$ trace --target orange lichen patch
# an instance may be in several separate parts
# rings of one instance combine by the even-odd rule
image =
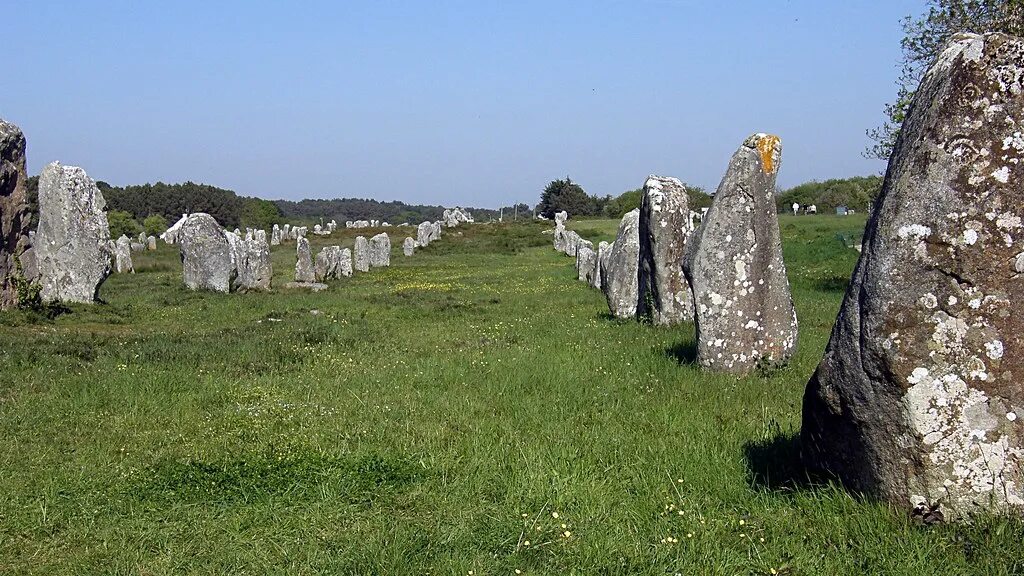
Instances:
[[[775,162],[776,147],[782,142],[779,137],[772,135],[764,135],[757,141],[757,147],[761,156],[763,170],[768,174],[774,173],[776,169]]]

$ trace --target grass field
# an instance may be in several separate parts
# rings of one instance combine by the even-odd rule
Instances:
[[[454,231],[409,259],[402,256],[398,229],[392,229],[392,267],[336,282],[323,293],[277,290],[268,294],[218,295],[184,290],[175,246],[135,256],[137,274],[112,276],[102,288],[103,305],[77,306],[53,319],[21,311],[0,315],[0,574],[830,574],[1019,574],[1024,572],[1024,523],[985,517],[969,526],[917,526],[903,513],[856,497],[829,483],[809,483],[799,464],[797,442],[802,391],[823,350],[857,253],[847,246],[865,224],[862,217],[782,217],[785,253],[802,332],[798,352],[788,367],[742,379],[703,373],[693,365],[693,327],[659,328],[609,318],[602,294],[575,280],[572,260],[553,251],[541,224],[474,225]],[[275,286],[292,279],[294,243],[274,248]],[[572,222],[584,238],[612,240],[616,221]],[[342,245],[352,245],[353,232],[343,231]]]

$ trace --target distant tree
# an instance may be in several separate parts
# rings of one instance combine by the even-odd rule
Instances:
[[[112,210],[107,213],[108,226],[110,233],[112,239],[116,239],[123,235],[133,238],[137,236],[142,229],[140,225],[134,220],[131,213],[121,210]]]
[[[166,231],[168,227],[168,223],[165,217],[158,214],[154,214],[146,217],[143,221],[142,225],[144,230],[148,236],[157,236]]]
[[[887,160],[891,154],[900,128],[908,112],[916,90],[924,74],[937,58],[945,44],[958,32],[1002,32],[1024,37],[1024,0],[928,0],[928,12],[916,18],[908,17],[903,19],[902,24],[905,35],[901,41],[902,57],[895,101],[885,105],[884,114],[885,120],[881,126],[868,130],[867,135],[875,142],[865,150],[864,157]]]
[[[583,188],[567,177],[563,180],[554,180],[547,185],[542,193],[540,202],[537,207],[538,212],[549,218],[553,218],[556,212],[565,211],[571,216],[591,216],[598,213],[598,206],[601,200],[587,195]]]
[[[687,185],[686,189],[688,197],[688,206],[690,210],[697,211],[699,212],[702,208],[710,207],[713,199],[702,187],[692,186]]]
[[[876,175],[861,177],[855,177],[844,179],[832,179],[821,182],[807,182],[783,191],[776,198],[778,212],[791,212],[793,202],[802,206],[815,205],[820,213],[833,212],[836,207],[843,206],[866,212],[880,192],[883,177]]]
[[[38,191],[39,175],[31,176],[26,179],[26,199],[27,209],[30,215],[30,230],[36,230],[38,226],[39,215],[38,198]]]
[[[627,191],[612,199],[605,205],[604,214],[607,218],[620,219],[628,212],[640,206],[643,189],[642,188]]]
[[[241,226],[262,229],[269,229],[275,224],[283,224],[284,220],[281,214],[279,207],[273,202],[257,198],[245,198],[240,218]]]

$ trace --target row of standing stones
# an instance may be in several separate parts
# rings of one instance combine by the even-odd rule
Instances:
[[[1024,221],[1019,211],[1024,201],[1024,39],[1001,34],[954,36],[922,80],[889,162],[883,187],[865,231],[860,255],[821,362],[805,389],[800,447],[808,471],[832,474],[854,491],[901,506],[926,519],[968,521],[977,513],[1024,514],[1024,321],[1016,308],[1024,299]],[[567,215],[556,215],[555,248],[577,257],[578,278],[604,290],[611,313],[619,318],[636,316],[663,325],[694,319],[697,335],[697,362],[708,368],[742,375],[761,363],[783,362],[795,351],[797,323],[784,265],[773,193],[781,152],[779,138],[759,133],[746,140],[734,156],[701,225],[695,227],[679,180],[651,176],[645,183],[641,207],[622,218],[615,243],[594,246],[563,226]]]
[[[134,272],[131,252],[156,249],[156,237],[141,234],[135,243],[124,234],[116,240],[110,239],[103,195],[83,169],[54,162],[43,169],[39,183],[39,224],[36,231],[29,231],[26,191],[25,138],[19,127],[0,119],[0,230],[3,242],[0,248],[0,310],[17,305],[19,284],[37,283],[42,301],[89,303],[97,301],[100,287],[111,272]],[[384,232],[370,238],[356,237],[354,250],[328,245],[312,260],[306,227],[274,224],[269,240],[265,230],[227,231],[208,213],[185,215],[160,236],[169,244],[179,244],[184,284],[188,289],[224,292],[241,292],[270,289],[273,272],[269,246],[295,239],[297,258],[295,281],[285,287],[327,288],[323,281],[390,265],[391,238]],[[460,208],[445,209],[442,221],[425,222],[417,228],[417,239],[406,238],[403,247],[406,257],[440,237],[442,228],[473,222],[472,214]],[[314,234],[327,235],[338,229],[335,221],[314,227]],[[345,222],[347,229],[389,225],[374,221]]]

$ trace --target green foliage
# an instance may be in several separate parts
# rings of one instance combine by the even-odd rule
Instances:
[[[880,192],[883,179],[880,175],[867,176],[842,179],[832,179],[821,182],[814,181],[801,184],[784,191],[775,197],[779,213],[791,212],[793,203],[799,203],[801,207],[815,204],[820,214],[833,213],[836,207],[843,206],[866,213]]]
[[[602,214],[606,206],[611,200],[611,196],[601,197],[588,195],[581,186],[567,178],[554,180],[547,185],[542,193],[537,209],[538,213],[550,219],[554,218],[554,214],[561,211],[566,211],[570,217],[591,216]]]
[[[245,198],[240,221],[242,227],[250,227],[258,229],[269,229],[275,224],[284,224],[286,220],[282,217],[281,210],[274,202],[257,198]]]
[[[864,151],[865,157],[887,160],[891,154],[901,126],[908,112],[916,90],[924,74],[936,59],[945,45],[955,34],[965,32],[1002,32],[1017,36],[1024,36],[1024,0],[928,0],[928,11],[916,18],[907,17],[902,20],[904,36],[901,42],[902,51],[901,70],[895,102],[885,105],[884,114],[885,120],[881,126],[868,130],[867,135],[875,142]]]
[[[333,219],[342,224],[347,221],[376,219],[394,224],[406,222],[416,224],[427,220],[434,221],[441,220],[445,207],[437,205],[415,205],[397,201],[382,201],[371,199],[345,198],[335,199],[305,199],[300,201],[278,200],[274,201],[284,219],[290,222],[298,221],[317,222],[322,218],[326,222]],[[498,211],[479,208],[467,207],[477,222],[498,218]]]
[[[244,199],[236,195],[235,192],[208,185],[189,182],[181,184],[158,183],[122,187],[111,187],[102,191],[109,209],[129,212],[133,218],[140,219],[150,215],[161,215],[169,222],[176,222],[184,213],[203,212],[210,214],[223,226],[232,228],[240,225]]]
[[[142,228],[134,219],[131,213],[121,210],[110,210],[107,214],[108,226],[112,239],[116,239],[123,235],[133,238],[137,237]]]
[[[165,217],[158,214],[154,214],[146,217],[143,221],[142,225],[144,230],[148,236],[157,236],[166,231],[168,227],[168,223]]]
[[[605,207],[605,215],[610,218],[620,219],[628,212],[639,207],[641,202],[643,191],[642,187],[634,190],[629,190],[610,200]]]
[[[688,197],[688,206],[690,210],[699,212],[702,208],[706,208],[711,206],[713,199],[702,187],[692,186],[686,186],[686,189]]]

